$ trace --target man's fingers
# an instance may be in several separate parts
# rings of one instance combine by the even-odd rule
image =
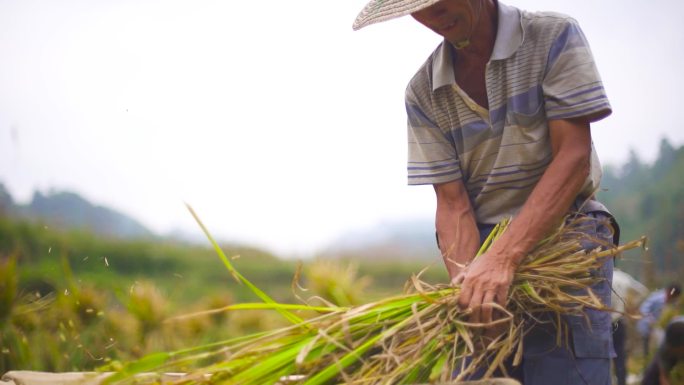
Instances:
[[[470,305],[471,299],[473,293],[472,288],[470,285],[462,285],[461,287],[461,291],[457,300],[457,304],[460,308],[464,310],[468,309]],[[462,282],[464,280],[461,280],[461,284]]]
[[[468,307],[472,312],[468,320],[472,323],[478,323],[482,322],[482,305],[484,292],[483,294],[481,290],[475,290],[472,295]]]
[[[491,323],[492,321],[493,308],[493,304],[495,300],[495,292],[490,290],[490,291],[485,292],[482,303],[481,310],[481,321],[484,323]]]
[[[495,299],[496,303],[497,303],[503,307],[505,307],[507,302],[508,296],[508,287],[502,287],[497,291]]]

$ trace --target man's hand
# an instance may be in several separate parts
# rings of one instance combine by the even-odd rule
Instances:
[[[452,283],[461,284],[461,292],[458,299],[458,305],[463,309],[467,309],[472,312],[469,318],[470,322],[487,324],[495,320],[493,303],[505,307],[509,289],[517,266],[513,262],[514,258],[509,257],[504,254],[491,250],[477,258],[452,280]]]

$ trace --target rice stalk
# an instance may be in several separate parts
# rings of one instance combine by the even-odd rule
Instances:
[[[255,294],[264,300],[266,304],[246,304],[224,307],[219,311],[232,311],[241,309],[270,308],[282,313],[293,325],[279,329],[175,352],[152,355],[125,365],[108,382],[134,382],[136,374],[149,371],[188,370],[187,364],[197,357],[214,359],[211,364],[190,370],[189,375],[177,381],[184,384],[298,384],[311,385],[344,383],[349,384],[412,384],[465,378],[485,364],[487,368],[485,377],[491,376],[510,356],[518,364],[522,357],[522,337],[529,327],[529,320],[543,314],[554,313],[558,327],[557,344],[563,343],[561,315],[583,315],[586,308],[610,311],[588,288],[600,279],[593,274],[607,258],[628,249],[643,246],[644,239],[633,241],[618,247],[608,246],[587,251],[582,246],[582,241],[592,241],[581,232],[582,218],[570,218],[567,223],[539,243],[522,262],[515,275],[506,306],[497,308],[502,317],[489,324],[467,322],[469,313],[455,305],[461,288],[457,286],[427,284],[417,276],[411,278],[407,293],[355,307],[321,306],[278,304],[250,284]],[[508,223],[504,222],[494,229],[477,254],[482,254],[505,230]],[[495,324],[504,325],[506,332],[492,339],[484,337],[483,330]],[[292,311],[316,311],[317,316],[296,322],[297,317]],[[228,269],[243,282],[249,282],[227,262]]]

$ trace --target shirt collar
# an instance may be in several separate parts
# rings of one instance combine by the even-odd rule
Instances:
[[[520,9],[497,2],[498,14],[498,19],[497,34],[494,46],[490,60],[503,60],[513,55],[523,42],[524,34],[522,26]],[[450,43],[444,40],[435,53],[432,64],[433,84],[433,92],[443,86],[455,84],[455,79],[453,71],[453,49]]]

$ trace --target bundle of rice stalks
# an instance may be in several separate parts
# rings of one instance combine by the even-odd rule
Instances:
[[[502,317],[488,325],[468,323],[469,312],[458,307],[456,301],[460,291],[459,287],[444,285],[432,286],[422,282],[418,276],[411,277],[410,288],[405,294],[356,307],[318,306],[276,303],[237,272],[199,221],[226,266],[236,278],[251,287],[265,303],[232,305],[216,311],[263,308],[275,309],[293,323],[288,327],[174,352],[161,352],[123,366],[108,382],[131,381],[134,375],[144,372],[183,371],[190,373],[177,382],[185,384],[385,384],[412,384],[450,380],[457,373],[456,380],[464,378],[485,364],[487,378],[509,357],[519,362],[522,352],[522,337],[528,325],[525,320],[542,312],[581,315],[586,308],[608,310],[588,288],[598,280],[591,272],[597,270],[607,258],[624,250],[644,245],[642,239],[622,246],[586,251],[582,244],[588,240],[579,229],[582,225],[583,218],[572,219],[540,243],[525,259],[516,273],[506,307],[497,307]],[[496,227],[477,255],[482,253],[507,229],[505,222]],[[482,330],[495,324],[508,330],[493,339],[483,337]],[[298,314],[316,312],[316,316],[303,320]],[[207,363],[197,369],[197,362]]]

